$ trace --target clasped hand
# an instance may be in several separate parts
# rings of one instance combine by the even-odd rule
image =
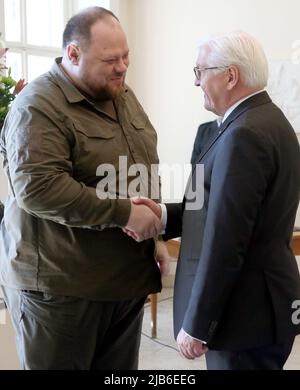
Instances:
[[[160,205],[156,203],[152,200],[147,198],[137,198],[131,200],[131,211],[127,226],[122,230],[127,234],[134,239],[139,242],[156,236],[162,233],[163,227],[161,221],[161,209]]]
[[[208,350],[207,346],[200,341],[192,337],[185,332],[184,329],[181,329],[176,339],[179,350],[182,356],[186,358],[186,359],[193,360],[196,358],[200,357],[208,351]]]

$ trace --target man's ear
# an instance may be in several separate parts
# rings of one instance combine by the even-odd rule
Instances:
[[[234,65],[230,65],[228,69],[227,84],[227,90],[231,90],[236,86],[239,81],[240,77],[240,73],[238,67]]]
[[[77,45],[73,44],[69,44],[67,47],[67,51],[69,62],[70,60],[73,65],[78,65],[80,57],[80,49]]]

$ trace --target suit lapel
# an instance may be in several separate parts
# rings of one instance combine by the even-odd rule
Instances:
[[[257,106],[265,104],[272,102],[267,92],[262,92],[258,94],[251,97],[244,101],[237,107],[234,110],[223,123],[219,126],[219,133],[212,141],[203,151],[200,155],[193,167],[193,169],[188,180],[186,188],[187,190],[191,184],[191,181],[197,164],[199,164],[202,160],[209,152],[217,141],[221,138],[230,125],[241,115],[248,110]],[[183,202],[183,206],[182,210],[186,209],[185,208],[186,198],[184,195]]]
[[[219,127],[219,133],[212,141],[203,151],[198,158],[196,163],[199,163],[203,158],[210,150],[213,146],[224,133],[228,128],[232,122],[233,122],[241,115],[246,111],[254,107],[264,104],[270,103],[271,100],[267,92],[262,92],[249,98],[243,102],[237,107],[235,109],[228,117]]]

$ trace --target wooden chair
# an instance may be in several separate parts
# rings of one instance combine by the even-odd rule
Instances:
[[[150,293],[149,298],[151,309],[151,338],[156,338],[157,336],[157,293],[153,294],[151,294]]]
[[[157,335],[157,294],[150,294],[149,297],[151,308],[151,337],[156,339]],[[171,240],[167,242],[167,246],[170,256],[176,261],[178,258],[180,246],[180,241],[175,240]],[[293,234],[292,240],[291,242],[291,246],[295,255],[296,256],[300,256],[300,231],[295,231]]]
[[[156,339],[157,335],[157,300],[158,294],[150,294],[149,297],[151,309],[151,337]],[[179,253],[180,245],[180,241],[174,240],[170,240],[168,241],[167,242],[167,247],[169,254],[175,262],[176,261],[177,261]]]
[[[295,256],[300,256],[300,231],[294,231],[291,243],[291,246],[293,250]]]

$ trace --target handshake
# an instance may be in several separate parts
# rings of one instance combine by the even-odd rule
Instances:
[[[157,236],[162,233],[164,228],[161,221],[161,217],[162,213],[161,206],[150,199],[146,198],[137,198],[131,200],[131,211],[127,226],[122,230],[135,240],[139,242]]]

